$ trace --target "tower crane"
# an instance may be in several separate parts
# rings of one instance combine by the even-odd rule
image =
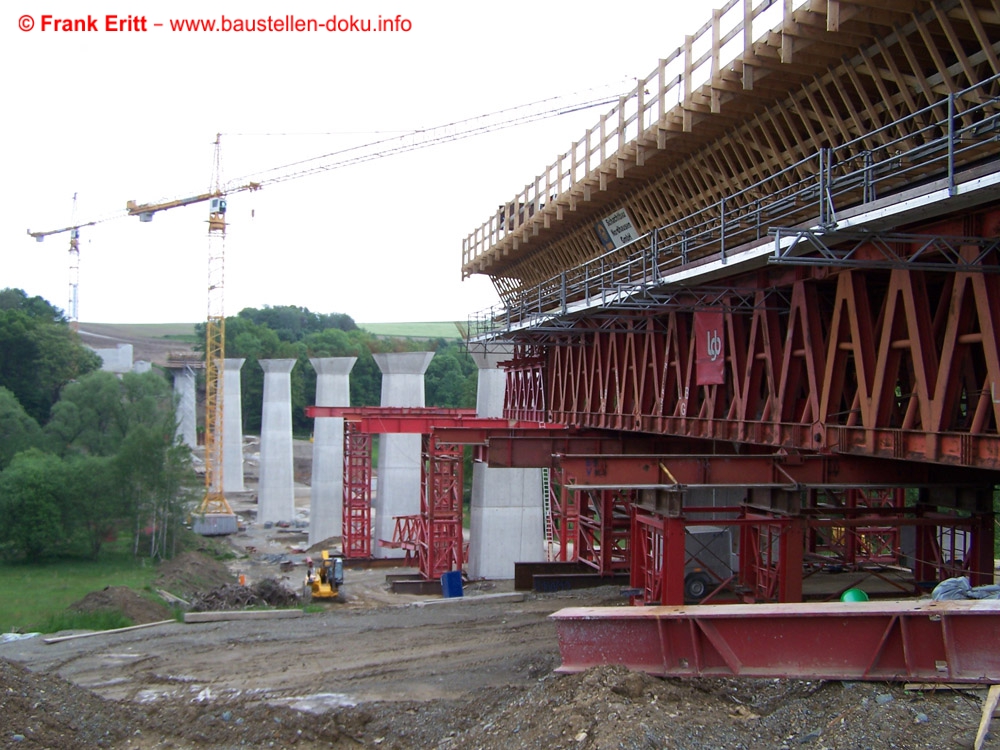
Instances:
[[[32,232],[28,229],[28,234],[39,242],[43,242],[45,237],[68,232],[70,233],[69,253],[69,290],[68,303],[66,312],[71,327],[74,331],[78,330],[79,320],[79,312],[78,308],[79,296],[78,290],[79,285],[80,250],[79,245],[81,228],[95,225],[107,219],[99,219],[80,224],[74,223],[67,227],[41,232]],[[75,223],[77,210],[77,193],[73,194],[73,204],[72,219]]]
[[[223,489],[223,463],[224,361],[225,320],[224,305],[224,268],[226,220],[226,199],[220,196],[210,199],[208,226],[208,299],[205,359],[206,367],[205,434],[205,495],[199,510],[194,516],[194,532],[206,535],[217,535],[235,533],[238,527],[235,514],[225,497]],[[221,182],[221,135],[217,135],[214,148],[213,187],[217,193]]]
[[[206,332],[205,467],[205,494],[199,510],[195,514],[194,530],[204,535],[219,535],[237,532],[237,519],[223,493],[222,433],[224,404],[223,396],[225,319],[224,314],[224,268],[227,196],[243,192],[254,192],[267,185],[280,183],[406,152],[509,128],[617,102],[618,95],[568,103],[565,96],[554,97],[511,108],[375,141],[267,170],[226,183],[221,178],[221,133],[215,139],[213,178],[210,190],[183,197],[141,204],[134,200],[127,201],[125,215],[138,217],[141,222],[150,222],[159,211],[209,202],[208,232],[209,246],[208,279],[208,306]],[[27,232],[39,241],[52,234],[71,231],[71,254],[78,246],[79,230],[117,216],[110,217],[46,232]],[[75,287],[72,306],[75,312]]]

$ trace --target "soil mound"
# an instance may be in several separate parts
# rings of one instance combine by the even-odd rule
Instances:
[[[179,597],[187,599],[197,594],[207,592],[224,585],[234,583],[237,579],[222,562],[197,551],[184,553],[161,564],[155,584],[157,588],[163,589]]]
[[[142,624],[170,619],[172,615],[171,610],[166,606],[148,599],[126,587],[120,586],[114,586],[90,593],[80,600],[70,605],[69,609],[79,612],[93,612],[101,610],[113,610],[120,611],[135,624]]]

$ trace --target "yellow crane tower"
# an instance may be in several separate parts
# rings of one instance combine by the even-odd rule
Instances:
[[[224,496],[222,480],[224,341],[224,268],[227,195],[258,190],[263,187],[428,147],[522,125],[612,103],[618,100],[617,95],[567,103],[572,94],[542,100],[430,128],[421,129],[267,170],[226,183],[222,179],[221,134],[216,136],[212,185],[208,191],[185,197],[141,205],[132,199],[126,203],[126,215],[139,217],[140,222],[151,222],[156,212],[209,202],[208,312],[206,329],[205,496],[195,516],[195,530],[204,535],[219,535],[237,532],[236,517]],[[121,216],[117,215],[44,232],[27,232],[39,242],[50,235],[71,231],[71,253],[78,253],[79,229]],[[72,308],[75,313],[76,290],[73,286]],[[71,279],[74,260],[71,256]]]
[[[208,230],[208,267],[205,366],[205,494],[199,508],[193,515],[195,532],[206,536],[236,533],[238,526],[236,516],[225,497],[223,489],[224,362],[225,324],[224,297],[226,215],[227,203],[222,188],[221,133],[215,139],[212,185],[209,191],[192,197],[139,206],[133,201],[127,202],[128,215],[139,215],[140,221],[149,222],[156,212],[207,201],[209,205]],[[244,189],[256,189],[248,184]]]

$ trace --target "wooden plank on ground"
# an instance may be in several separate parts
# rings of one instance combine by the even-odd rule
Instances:
[[[50,644],[69,640],[129,631],[161,625],[176,622],[176,620],[171,619],[114,629],[75,634],[64,636],[59,636],[43,639],[43,643]]]
[[[283,619],[303,617],[303,611],[298,609],[286,609],[284,610],[244,610],[201,612],[186,612],[184,619],[184,623],[194,623],[215,622],[231,620]]]
[[[981,750],[986,738],[994,711],[1000,701],[1000,685],[991,685],[987,699],[984,703],[982,715],[974,746],[974,750]]]

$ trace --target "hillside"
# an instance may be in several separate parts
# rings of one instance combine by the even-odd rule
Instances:
[[[192,352],[196,342],[195,323],[135,324],[79,323],[79,333],[83,343],[96,349],[114,348],[120,344],[132,344],[134,360],[146,360],[162,367],[171,354]],[[376,336],[424,339],[462,339],[463,323],[445,322],[362,323],[358,326]]]
[[[133,361],[144,360],[163,366],[172,354],[193,352],[195,339],[194,324],[175,323],[169,324],[116,324],[86,323],[80,322],[78,331],[83,344],[96,349],[112,349],[121,344],[131,344],[133,348]]]

